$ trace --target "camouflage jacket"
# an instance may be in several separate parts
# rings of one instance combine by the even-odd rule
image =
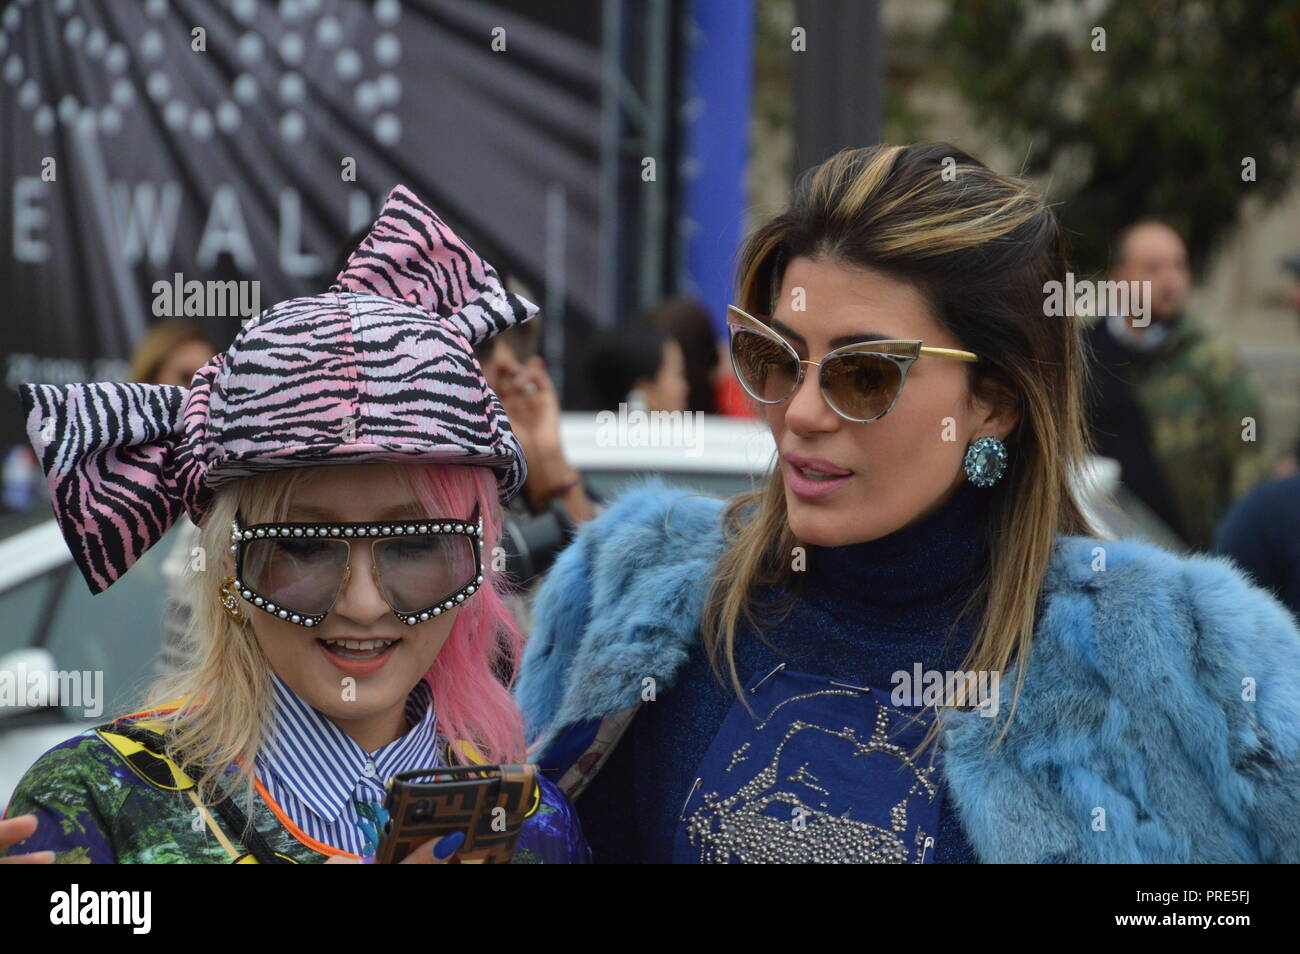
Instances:
[[[1186,313],[1152,352],[1131,351],[1119,345],[1105,349],[1094,372],[1094,393],[1125,387],[1144,422],[1131,422],[1131,426],[1144,428],[1152,462],[1160,471],[1158,483],[1172,499],[1145,501],[1158,513],[1166,507],[1177,516],[1175,528],[1193,548],[1209,549],[1217,526],[1233,501],[1270,472],[1274,456],[1266,449],[1261,428],[1261,401],[1248,369],[1238,360],[1233,348],[1193,313]],[[1092,328],[1093,342],[1110,333],[1102,327]],[[1100,451],[1107,454],[1105,434],[1098,438]],[[1112,399],[1109,403],[1113,418],[1117,405]],[[1128,425],[1110,422],[1115,430]]]

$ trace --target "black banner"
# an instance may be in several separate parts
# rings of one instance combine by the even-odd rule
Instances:
[[[599,2],[588,0],[537,12],[525,3],[374,0],[132,0],[9,0],[0,14],[0,340],[6,398],[0,411],[0,449],[24,442],[14,388],[21,383],[120,378],[131,348],[153,321],[199,310],[222,346],[236,333],[243,309],[326,289],[349,238],[356,239],[394,183],[406,184],[524,292],[572,322],[590,321],[596,306],[600,106]]]

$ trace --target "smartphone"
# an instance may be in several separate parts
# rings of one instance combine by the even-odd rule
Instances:
[[[456,855],[461,863],[508,863],[513,857],[517,840],[525,818],[535,813],[540,798],[535,765],[467,765],[399,773],[388,780],[384,804],[388,815],[375,856],[375,864],[396,864],[426,842],[459,831],[465,833],[465,842]]]

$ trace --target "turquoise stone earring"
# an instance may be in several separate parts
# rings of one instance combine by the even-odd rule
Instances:
[[[969,480],[978,487],[989,487],[996,483],[1005,473],[1008,455],[1005,445],[997,437],[987,436],[974,441],[968,448],[964,460],[964,469]]]

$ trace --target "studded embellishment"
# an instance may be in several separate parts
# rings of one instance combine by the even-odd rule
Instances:
[[[379,539],[414,534],[441,534],[465,536],[472,540],[475,562],[475,575],[471,581],[437,605],[409,613],[393,609],[394,615],[404,624],[412,626],[436,617],[462,603],[482,587],[483,582],[481,550],[483,539],[483,523],[481,517],[474,522],[442,523],[417,521],[403,524],[330,523],[306,525],[300,523],[259,525],[241,528],[237,519],[231,523],[231,551],[237,555],[237,565],[242,569],[241,544],[249,540],[285,537],[302,537],[351,540],[360,537]],[[232,581],[234,591],[251,605],[276,617],[306,628],[318,626],[327,614],[299,613],[290,608],[278,606],[257,593],[239,577]]]
[[[938,765],[930,748],[916,760],[911,755],[928,726],[909,722],[906,715],[883,702],[889,695],[870,689],[857,690],[798,673],[785,673],[752,702],[761,720],[739,715],[736,703],[700,767],[698,781],[683,807],[676,859],[706,863],[923,863],[933,850],[939,805]]]

